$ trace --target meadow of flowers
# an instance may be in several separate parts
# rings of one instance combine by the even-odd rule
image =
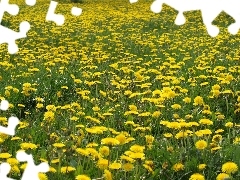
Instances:
[[[9,177],[19,179],[26,165],[15,160],[16,152],[21,149],[33,154],[36,164],[47,160],[51,168],[47,174],[39,173],[40,180],[87,180],[92,179],[137,180],[141,179],[164,180],[215,180],[240,179],[240,104],[240,53],[239,49],[240,41],[239,35],[233,36],[227,32],[227,26],[233,22],[232,18],[223,13],[213,22],[221,28],[221,33],[215,38],[211,38],[203,25],[200,11],[186,13],[187,21],[184,26],[178,26],[173,23],[178,12],[165,5],[161,14],[155,14],[150,11],[151,1],[143,0],[131,5],[128,0],[85,0],[83,4],[59,3],[56,12],[64,15],[66,20],[63,26],[58,26],[53,22],[46,22],[45,18],[49,4],[47,0],[38,0],[34,7],[29,7],[22,1],[11,0],[20,6],[20,13],[15,17],[5,13],[4,20],[6,26],[17,31],[21,21],[26,20],[32,25],[27,38],[16,41],[20,48],[17,54],[9,55],[6,44],[0,45],[0,97],[10,102],[10,109],[0,114],[0,125],[7,125],[7,118],[14,113],[21,121],[17,128],[15,137],[0,134],[0,162],[10,162],[12,168]],[[82,16],[77,17],[71,16],[72,5],[83,8]]]

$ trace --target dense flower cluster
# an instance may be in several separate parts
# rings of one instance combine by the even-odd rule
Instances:
[[[50,172],[39,174],[40,179],[74,179],[78,180],[101,179],[154,179],[169,180],[188,179],[193,180],[239,178],[239,142],[240,92],[239,37],[229,35],[225,27],[232,22],[231,18],[222,13],[214,23],[224,28],[216,38],[209,37],[202,22],[199,12],[190,12],[186,15],[187,21],[185,25],[179,27],[173,24],[177,12],[165,5],[161,14],[153,14],[149,9],[150,2],[144,0],[134,5],[120,0],[98,1],[88,0],[80,5],[84,13],[77,18],[71,15],[70,10],[73,4],[60,2],[55,12],[63,14],[66,19],[63,26],[58,26],[53,22],[44,22],[49,3],[44,0],[39,0],[34,8],[26,6],[24,0],[15,2],[22,6],[19,15],[14,18],[6,14],[3,19],[17,32],[19,21],[28,20],[32,26],[27,38],[16,41],[21,48],[17,54],[9,55],[5,45],[0,45],[0,81],[1,85],[0,98],[11,102],[9,111],[0,114],[0,125],[7,125],[7,113],[16,114],[21,120],[14,138],[0,133],[0,142],[1,146],[0,161],[8,161],[11,165],[10,177],[18,179],[26,165],[17,161],[14,157],[17,150],[23,149],[33,155],[39,163],[46,161],[50,164]]]

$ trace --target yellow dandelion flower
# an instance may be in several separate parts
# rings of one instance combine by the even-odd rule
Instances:
[[[181,105],[177,104],[173,104],[171,107],[174,109],[181,109]]]
[[[98,168],[101,169],[107,169],[108,167],[109,161],[106,159],[99,159],[97,163]]]
[[[54,119],[54,115],[55,115],[53,111],[48,111],[44,113],[44,120],[49,121],[55,120]]]
[[[189,103],[191,102],[191,98],[187,97],[186,96],[183,100],[184,102],[188,104]]]
[[[18,166],[16,165],[11,165],[11,172],[12,174],[16,174],[19,175],[21,171],[20,170]]]
[[[222,140],[222,136],[218,134],[217,134],[213,136],[212,141],[216,143],[220,142]]]
[[[0,153],[0,158],[3,159],[7,159],[11,157],[12,155],[8,153]]]
[[[205,140],[200,140],[195,143],[195,147],[200,150],[202,150],[206,148],[208,144],[207,143]]]
[[[61,162],[60,161],[58,157],[57,159],[55,159],[51,160],[51,163],[54,164]]]
[[[199,122],[199,124],[208,125],[213,125],[213,122],[211,120],[207,119],[200,119]]]
[[[108,156],[110,151],[108,146],[103,146],[99,148],[99,150],[100,154],[106,157]]]
[[[55,112],[57,108],[56,109],[55,105],[47,105],[46,107],[47,111],[51,111]]]
[[[109,170],[105,169],[104,172],[104,176],[105,180],[112,180],[113,179],[112,176],[111,172]]]
[[[7,161],[11,166],[18,165],[19,163],[19,161],[15,158],[8,158]]]
[[[167,138],[173,137],[174,136],[170,133],[166,133],[162,135]]]
[[[129,154],[129,158],[130,157],[134,159],[139,159],[144,160],[145,158],[145,154],[140,152],[134,153],[133,152]]]
[[[196,106],[199,105],[203,105],[204,103],[203,98],[200,96],[198,96],[194,98],[194,103],[192,104]]]
[[[148,144],[152,144],[155,138],[151,135],[145,135],[146,143]]]
[[[112,138],[108,137],[110,138],[105,138],[101,140],[101,143],[106,145],[113,146],[121,144],[120,143],[116,138]]]
[[[64,166],[66,167],[61,167],[61,173],[63,173],[63,174],[71,172],[77,170],[73,167],[69,166]]]
[[[199,170],[202,170],[206,168],[206,164],[199,164],[198,167]]]
[[[217,175],[219,176],[216,177],[216,180],[226,180],[230,178],[231,177],[227,174],[225,173],[221,173]]]
[[[111,169],[117,170],[121,168],[121,163],[114,162],[110,164],[109,167]]]
[[[44,173],[38,173],[39,180],[48,180],[48,178],[46,174]]]
[[[153,111],[152,117],[157,118],[161,115],[161,112],[159,111],[155,111],[154,113]]]
[[[179,171],[184,170],[184,165],[181,163],[178,163],[174,164],[172,168],[175,172]]]
[[[63,143],[54,143],[53,146],[57,148],[61,148],[65,146]]]
[[[202,174],[196,173],[194,175],[193,173],[189,179],[190,180],[205,180],[205,178]]]
[[[90,180],[92,179],[88,176],[83,174],[84,175],[77,175],[75,179],[78,180]]]
[[[217,146],[212,148],[211,147],[211,151],[212,153],[222,148],[223,147]]]
[[[121,160],[123,160],[127,161],[131,163],[134,163],[136,161],[134,159],[128,156],[122,155],[120,156]]]
[[[235,125],[231,122],[227,122],[225,125],[225,127],[226,127],[230,128],[234,126]]]
[[[26,143],[21,143],[20,146],[23,150],[32,149],[36,149],[37,147],[38,146],[32,143],[28,143],[24,142]]]
[[[85,149],[81,148],[76,148],[75,151],[81,155],[86,156],[87,156],[91,153]]]
[[[50,166],[49,171],[49,172],[56,173],[58,171],[56,169]]]
[[[143,167],[149,172],[153,173],[153,171],[152,167],[146,164],[143,164]]]
[[[126,163],[122,165],[122,169],[125,171],[132,171],[134,167],[135,166],[131,163]]]
[[[237,172],[238,171],[238,167],[236,163],[232,162],[227,162],[223,164],[222,167],[222,172],[229,174],[233,174]]]
[[[132,145],[130,148],[131,151],[137,153],[142,153],[144,151],[145,147],[143,146],[138,145],[136,144],[137,145]]]
[[[219,129],[215,131],[215,134],[221,133],[225,131],[223,129]]]
[[[126,143],[127,141],[127,140],[126,136],[122,133],[118,134],[115,138],[118,140],[121,145]]]

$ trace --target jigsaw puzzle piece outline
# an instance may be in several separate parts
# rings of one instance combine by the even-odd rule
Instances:
[[[166,4],[178,11],[178,13],[175,20],[175,24],[178,25],[183,25],[186,21],[185,17],[183,13],[189,11],[200,10],[202,15],[203,22],[206,28],[209,35],[213,37],[216,37],[219,33],[220,31],[218,27],[212,24],[212,23],[221,12],[224,12],[231,16],[235,21],[235,23],[232,23],[228,28],[228,32],[234,35],[237,34],[240,28],[240,12],[238,12],[238,8],[236,8],[240,6],[240,1],[238,0],[210,0],[212,1],[206,0],[156,0],[151,4],[150,8],[152,12],[156,13],[160,13],[162,9],[162,4]],[[134,3],[138,1],[139,0],[130,0],[130,3]]]
[[[26,168],[24,170],[21,180],[30,180],[28,179],[35,180],[39,180],[38,173],[43,172],[41,173],[45,173],[49,171],[50,167],[47,162],[43,162],[38,165],[35,165],[32,154],[28,154],[24,152],[26,151],[18,151],[16,157],[18,161],[23,162],[27,162]]]
[[[8,126],[6,127],[0,126],[0,133],[2,133],[13,136],[15,135],[15,131],[16,127],[20,122],[18,118],[13,116],[12,115],[9,119],[8,117]]]
[[[18,47],[15,40],[27,37],[27,32],[28,32],[30,28],[30,24],[26,21],[24,21],[20,23],[20,25],[19,32],[16,32],[2,25],[0,25],[0,44],[7,43],[8,45],[8,51],[10,54],[14,54],[18,52]],[[15,4],[9,4],[9,0],[1,0],[0,5],[0,23],[2,20],[3,16],[5,12],[7,12],[12,15],[17,15],[19,11],[19,7]],[[36,3],[36,0],[26,0],[26,2],[27,4],[32,6],[33,5]]]
[[[36,0],[25,0],[26,4],[30,6],[34,6],[36,4]]]
[[[18,51],[18,47],[15,41],[18,39],[24,38],[27,37],[27,33],[30,29],[30,24],[26,21],[24,21],[20,23],[20,31],[18,32],[16,32],[4,26],[0,25],[0,33],[1,31],[0,38],[0,44],[7,43],[8,45],[8,50],[10,54],[14,54]]]
[[[8,110],[9,106],[9,102],[6,100],[2,100],[0,104],[0,109],[4,111]]]
[[[12,15],[17,15],[19,12],[19,7],[15,4],[9,4],[9,0],[1,0],[0,5],[0,22],[2,22],[2,18],[3,18],[5,12],[7,12]]]
[[[58,2],[52,1],[51,0],[49,7],[46,17],[46,21],[52,21],[56,23],[58,26],[59,24],[59,26],[64,24],[65,18],[63,15],[59,14],[55,14],[55,10],[57,6]]]
[[[9,173],[11,169],[11,167],[9,163],[5,162],[4,162],[0,164],[0,179],[3,180],[16,180],[8,177],[7,176]]]

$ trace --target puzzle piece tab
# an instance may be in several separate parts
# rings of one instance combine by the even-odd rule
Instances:
[[[8,117],[8,127],[6,127],[0,126],[0,133],[3,133],[9,135],[13,135],[11,136],[15,135],[15,131],[16,127],[19,123],[20,122],[18,118],[13,116],[12,115],[9,119]],[[0,109],[5,111],[9,108],[9,104],[7,100],[2,100],[0,105]]]
[[[55,14],[55,10],[57,6],[58,2],[52,1],[51,0],[49,7],[46,17],[46,21],[53,21],[58,25],[63,25],[65,20],[65,17],[63,15],[59,14]],[[77,7],[72,7],[71,12],[72,15],[77,16],[81,15],[82,11],[82,9]]]
[[[8,177],[7,176],[9,173],[11,169],[11,167],[9,163],[3,162],[5,163],[0,164],[0,179],[3,180],[16,180]]]
[[[19,123],[20,122],[18,118],[13,116],[9,118],[8,119],[8,126],[6,127],[0,126],[0,133],[2,133],[13,136],[14,134],[15,136],[15,131],[16,127]]]
[[[28,35],[26,35],[30,28],[30,26],[28,22],[24,21],[20,24],[20,32],[16,32],[8,28],[1,25],[0,26],[0,44],[5,43],[9,44],[8,45],[8,52],[11,54],[13,54],[17,52],[18,50],[18,46],[17,46],[15,41],[18,39],[26,37]],[[1,22],[4,15],[4,12],[7,12],[12,15],[17,15],[19,11],[19,7],[15,4],[9,4],[9,0],[1,0],[0,5],[0,22]],[[36,0],[26,0],[26,3],[31,6],[35,4],[36,2]]]
[[[131,5],[133,3],[135,3],[139,1],[137,0],[130,0]]]
[[[82,11],[82,9],[77,7],[72,7],[71,12],[71,14],[77,16],[81,15]]]
[[[21,180],[39,180],[38,172],[39,173],[45,173],[49,171],[49,167],[48,163],[44,162],[36,166],[34,163],[34,162],[33,158],[31,154],[30,155],[26,153],[23,151],[18,151],[16,157],[20,162],[27,162],[26,168],[24,170]],[[11,167],[9,163],[8,163],[5,162],[0,165],[0,180],[16,180],[8,177],[7,176],[11,169]]]
[[[20,31],[18,32],[16,32],[8,28],[1,25],[0,26],[0,44],[4,43],[8,43],[8,51],[10,54],[14,54],[17,53],[18,49],[18,47],[15,41],[15,40],[27,37],[27,32],[28,32],[30,28],[30,24],[26,21],[24,21],[20,23]]]
[[[6,111],[9,107],[9,102],[6,100],[2,100],[0,104],[0,108],[1,110]]]
[[[57,6],[58,2],[52,1],[51,0],[49,7],[46,17],[46,20],[49,21],[53,21],[58,25],[63,25],[65,20],[64,16],[59,14],[55,14],[55,10]]]
[[[47,162],[42,162],[41,164],[37,165],[34,164],[34,162],[33,158],[31,154],[30,155],[26,153],[23,151],[18,151],[16,157],[20,162],[27,162],[27,165],[23,173],[21,180],[39,180],[38,173],[42,172],[43,173],[44,173],[48,172],[50,167],[49,166]]]
[[[25,0],[26,4],[30,6],[34,6],[36,4],[36,0]]]
[[[19,11],[19,7],[15,4],[9,4],[9,0],[1,0],[0,5],[0,23],[2,20],[3,16],[5,12],[7,12],[12,15],[17,15]]]

